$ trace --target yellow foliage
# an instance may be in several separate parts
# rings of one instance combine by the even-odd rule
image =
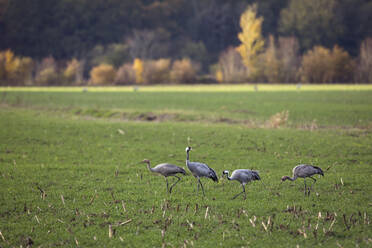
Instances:
[[[263,20],[263,17],[256,18],[257,6],[253,5],[249,6],[241,16],[240,20],[240,24],[242,32],[237,35],[242,44],[236,48],[240,54],[243,60],[244,65],[249,69],[250,73],[254,74],[256,69],[257,57],[259,53],[263,48],[264,44],[264,40],[261,34],[261,28]]]
[[[189,58],[185,58],[183,59],[174,61],[173,65],[172,66],[172,70],[170,76],[172,81],[176,83],[189,83],[193,82],[196,78],[197,66],[193,66],[192,62]]]
[[[223,82],[223,74],[221,70],[219,68],[216,72],[215,77],[218,82],[221,83]]]
[[[63,73],[64,78],[66,79],[67,83],[76,83],[78,80],[79,74],[82,74],[82,66],[80,62],[76,59],[75,58],[68,62],[68,63],[66,68]],[[82,79],[82,76],[81,77]]]
[[[8,79],[12,79],[16,77],[17,69],[19,68],[20,64],[20,59],[14,56],[14,54],[11,50],[7,50],[5,53],[6,62],[5,63],[5,71],[6,69]]]
[[[40,71],[37,77],[37,84],[42,85],[56,85],[59,83],[58,80],[58,75],[53,67],[46,67],[46,68]]]
[[[170,59],[160,59],[158,60],[154,60],[146,61],[144,64],[143,80],[148,84],[169,83],[170,65],[171,64]]]
[[[134,60],[133,67],[134,71],[135,69],[135,74],[136,82],[137,84],[141,84],[144,83],[143,73],[144,69],[143,61],[141,59],[137,58]]]
[[[347,82],[352,80],[354,66],[354,62],[348,53],[339,47],[338,46],[334,46],[333,50],[328,49],[321,46],[317,46],[312,50],[308,51],[302,58],[302,64],[300,69],[301,79],[303,82],[316,83],[328,83],[343,82]]]
[[[102,64],[100,65],[95,67],[91,70],[90,75],[90,83],[95,85],[106,84],[111,84],[114,82],[116,73],[114,67],[110,65],[106,64]]]
[[[31,58],[25,57],[19,57],[15,56],[11,49],[4,52],[0,52],[0,80],[10,83],[13,85],[25,84],[31,81],[33,66],[33,62]]]
[[[17,60],[16,62],[14,58],[14,54],[11,50],[7,50],[6,52],[5,50],[5,68],[8,73],[9,73],[13,72],[16,66]]]

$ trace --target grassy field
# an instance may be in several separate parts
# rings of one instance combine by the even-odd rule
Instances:
[[[137,91],[103,92],[89,88],[87,92],[58,88],[29,91],[18,88],[3,89],[0,93],[0,247],[17,247],[31,245],[37,247],[123,247],[297,247],[370,247],[372,243],[371,217],[372,213],[372,90],[342,89],[329,87],[325,90],[313,90],[221,91],[210,86],[208,90],[192,91]],[[232,196],[241,191],[240,183],[220,178],[219,184],[202,178],[207,197],[196,193],[196,180],[190,175],[184,176],[171,195],[167,194],[164,179],[150,173],[140,161],[147,157],[153,164],[169,162],[185,167],[185,146],[192,145],[191,160],[205,162],[221,176],[223,170],[246,168],[259,170],[262,179],[247,186],[247,201],[240,197],[231,201]],[[325,169],[325,176],[317,180],[310,197],[303,197],[303,180],[281,183],[280,178],[284,175],[291,175],[292,168],[299,163],[311,163]],[[279,115],[288,110],[288,118]]]

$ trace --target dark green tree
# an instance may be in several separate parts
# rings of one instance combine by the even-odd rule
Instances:
[[[339,36],[343,34],[343,28],[341,18],[335,14],[339,3],[335,0],[291,0],[288,7],[282,10],[281,14],[279,30],[282,35],[299,37],[300,47],[302,51],[309,49],[316,45],[320,44],[325,46],[330,47],[337,41]]]

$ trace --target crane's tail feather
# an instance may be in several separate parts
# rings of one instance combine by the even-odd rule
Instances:
[[[260,176],[259,175],[258,171],[252,171],[253,179],[254,180],[261,180]]]
[[[317,173],[323,176],[324,176],[324,172],[323,171],[320,167],[314,166],[312,167],[315,168],[317,171]]]
[[[210,167],[210,172],[209,173],[210,177],[213,181],[218,182],[218,178],[215,171],[211,168]]]

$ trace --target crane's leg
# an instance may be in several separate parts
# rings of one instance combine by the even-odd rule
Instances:
[[[314,178],[310,176],[309,179],[310,177],[313,181],[313,183],[311,185],[311,191],[314,184],[315,184],[317,180]]]
[[[200,178],[198,178],[198,190],[199,188],[199,183],[202,189],[203,195],[204,196],[205,196],[204,189],[202,184],[200,180]]]
[[[197,188],[197,193],[198,195],[199,187],[199,179],[198,177]]]
[[[246,197],[245,186],[246,185],[242,184],[244,195],[244,200],[246,200]]]
[[[242,184],[243,191],[234,196],[232,199],[235,199],[236,198],[243,193],[244,193],[245,197],[244,195],[244,199],[246,199],[245,186]]]
[[[171,193],[169,191],[168,185],[168,181],[167,177],[165,177],[167,189],[167,192]]]
[[[175,176],[178,180],[173,184],[172,185],[169,190],[169,193],[171,193],[172,189],[181,179],[181,178],[175,175]]]
[[[304,178],[304,193],[306,197],[307,195],[307,189],[306,182],[306,178]]]

